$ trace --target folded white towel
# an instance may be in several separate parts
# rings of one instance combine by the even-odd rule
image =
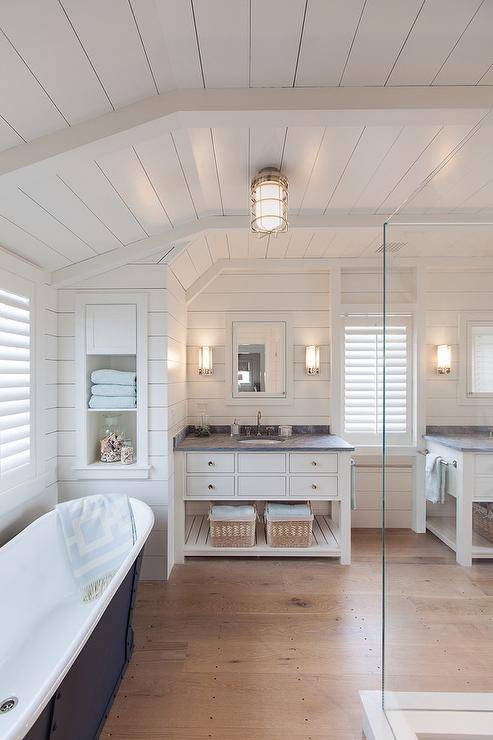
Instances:
[[[136,408],[136,396],[91,396],[89,403],[89,407],[95,409],[117,409]]]
[[[98,384],[93,384],[91,390],[93,396],[136,396],[136,386],[134,385]]]
[[[91,380],[93,383],[102,384],[135,385],[136,381],[136,373],[134,372],[120,371],[112,369],[100,369],[92,372],[91,375]]]

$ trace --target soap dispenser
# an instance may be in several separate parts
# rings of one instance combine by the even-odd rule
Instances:
[[[238,436],[240,432],[240,430],[238,422],[236,417],[231,425],[231,437]]]

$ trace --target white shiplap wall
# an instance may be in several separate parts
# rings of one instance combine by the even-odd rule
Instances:
[[[225,317],[227,312],[238,311],[248,312],[253,320],[273,311],[292,312],[294,351],[294,399],[291,405],[257,405],[263,415],[264,423],[330,424],[330,397],[331,393],[329,352],[330,334],[329,276],[327,272],[317,272],[298,274],[268,272],[260,274],[248,273],[222,273],[191,301],[188,312],[187,372],[190,422],[196,424],[204,408],[211,424],[228,424],[236,417],[243,423],[253,423],[257,408],[226,404],[225,399]],[[319,344],[321,348],[321,372],[319,376],[306,376],[304,350],[306,344]],[[208,343],[214,347],[214,375],[204,378],[198,374],[198,347]]]
[[[146,546],[142,577],[151,580],[165,578],[167,564],[166,549],[167,545],[168,491],[172,489],[173,468],[169,440],[186,420],[185,367],[185,348],[186,314],[183,290],[165,265],[132,264],[110,271],[90,280],[59,291],[58,306],[59,347],[58,352],[58,471],[60,500],[68,500],[92,493],[118,491],[141,499],[151,506],[157,520]],[[74,310],[76,292],[89,290],[124,292],[146,292],[148,296],[148,337],[149,459],[151,465],[150,480],[118,481],[77,480],[73,471],[75,459],[75,403]]]
[[[19,276],[33,285],[35,294],[33,308],[35,320],[33,338],[35,350],[33,369],[33,381],[35,385],[34,408],[33,418],[36,426],[34,440],[37,459],[36,480],[3,493],[0,498],[0,545],[11,538],[39,516],[50,510],[57,503],[57,481],[56,466],[57,446],[56,431],[57,427],[56,394],[57,370],[57,337],[56,290],[47,283],[47,276],[40,270],[1,251],[0,256],[0,279],[6,283],[2,287],[9,286],[9,275]]]

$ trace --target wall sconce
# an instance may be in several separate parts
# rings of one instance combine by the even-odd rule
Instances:
[[[310,375],[319,374],[320,372],[320,346],[316,345],[306,346],[305,353],[305,357],[306,373]]]
[[[451,370],[451,345],[438,345],[436,348],[437,374],[446,375],[450,374]]]
[[[213,375],[212,354],[212,346],[201,346],[199,350],[199,367],[198,372],[202,375]]]

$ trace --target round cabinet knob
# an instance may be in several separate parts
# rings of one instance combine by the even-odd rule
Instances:
[[[316,484],[312,484],[311,488],[315,490],[316,488],[317,490],[317,486]]]
[[[316,461],[312,461],[312,464],[313,466],[317,466],[317,462]]]
[[[213,466],[214,464],[214,462],[212,461],[208,461],[208,466]]]
[[[216,487],[212,484],[209,484],[208,487],[209,490],[212,490]]]

